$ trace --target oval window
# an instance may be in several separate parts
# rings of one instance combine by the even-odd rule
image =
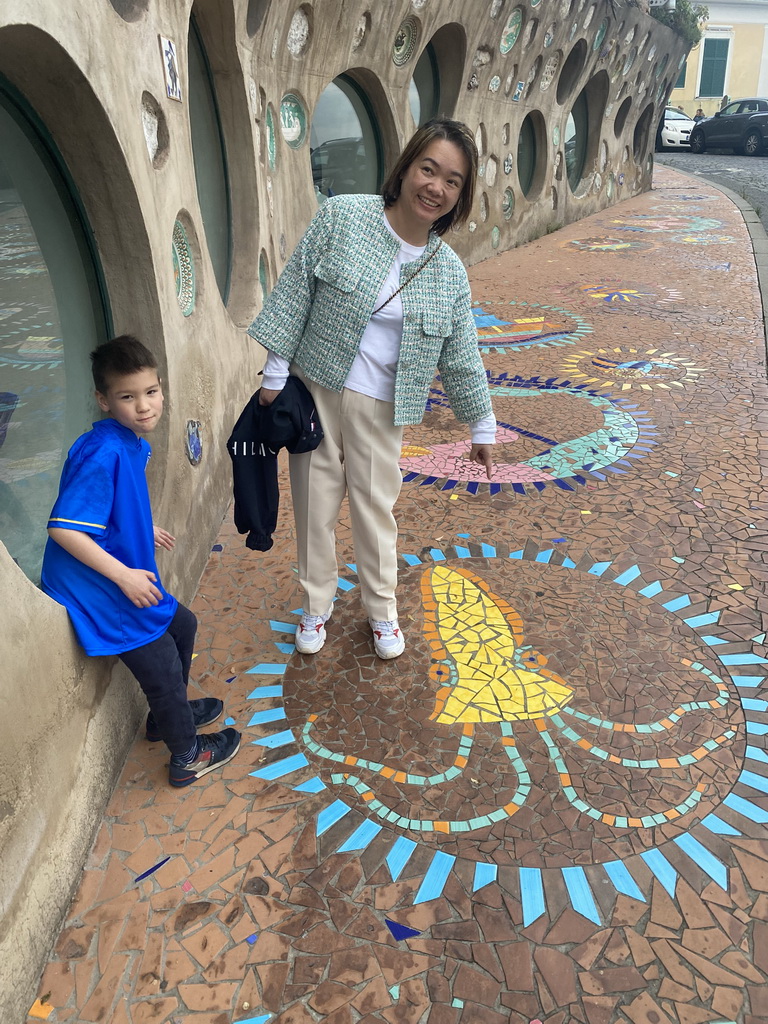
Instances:
[[[535,173],[537,153],[536,140],[536,134],[532,116],[528,114],[522,124],[518,142],[517,163],[518,177],[522,194],[527,196],[531,190]]]
[[[414,121],[418,127],[436,115],[440,105],[438,67],[435,52],[430,42],[425,48],[417,63],[409,88],[409,104]]]
[[[60,157],[42,141],[43,134],[0,81],[0,249],[3,261],[0,276],[0,363],[3,367],[0,394],[0,537],[16,563],[34,583],[39,581],[48,518],[57,494],[60,470],[69,447],[100,415],[94,396],[88,353],[106,338],[106,317],[90,234],[80,215],[78,202],[68,191],[66,172]]]
[[[198,29],[192,18],[188,40],[189,80],[189,114],[196,183],[206,242],[220,294],[225,303],[228,295],[231,269],[231,212],[225,149],[211,72]]]
[[[582,91],[575,102],[567,119],[564,140],[564,149],[567,177],[571,190],[575,191],[581,180],[585,162],[588,134],[588,118],[586,93]]]
[[[382,165],[379,136],[369,104],[365,95],[350,77],[342,75],[329,84],[320,96],[312,118],[310,137],[310,156],[313,181],[318,197],[329,197],[337,194],[376,193],[380,189]]]

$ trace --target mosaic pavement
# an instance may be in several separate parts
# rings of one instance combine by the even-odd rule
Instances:
[[[715,189],[664,168],[653,192],[472,268],[475,312],[500,426],[496,476],[490,485],[466,460],[467,444],[436,379],[424,424],[405,433],[399,508],[400,609],[409,647],[397,662],[380,662],[373,655],[360,602],[348,522],[341,521],[339,590],[325,648],[315,657],[297,656],[291,640],[299,610],[286,486],[276,547],[265,555],[247,551],[227,516],[194,602],[200,625],[194,689],[221,697],[246,740],[235,761],[194,788],[172,792],[165,783],[165,750],[137,740],[106,814],[28,1020],[247,1024],[538,1024],[757,1024],[768,1019],[768,691],[766,683],[766,504],[760,484],[768,409],[762,315],[749,236],[737,210]]]

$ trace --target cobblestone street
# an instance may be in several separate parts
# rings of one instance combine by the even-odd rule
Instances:
[[[471,268],[475,312],[499,425],[496,474],[490,486],[467,460],[466,429],[453,419],[437,379],[424,423],[406,431],[399,505],[400,621],[408,637],[405,655],[390,663],[376,659],[359,597],[348,522],[339,523],[340,585],[325,648],[313,658],[295,653],[292,634],[300,612],[287,473],[281,471],[281,509],[275,547],[265,555],[247,550],[227,514],[193,605],[200,621],[193,693],[224,698],[227,721],[243,731],[242,750],[226,768],[184,791],[167,787],[166,748],[138,737],[105,816],[28,1021],[206,1024],[537,1024],[763,1024],[768,1018],[768,842],[767,519],[762,477],[768,443],[765,337],[752,241],[740,210],[711,184],[657,165],[654,190]]]

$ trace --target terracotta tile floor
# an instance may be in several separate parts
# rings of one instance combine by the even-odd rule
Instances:
[[[405,656],[389,664],[374,658],[360,603],[348,522],[340,523],[340,585],[326,648],[314,658],[297,656],[290,642],[299,606],[286,486],[276,545],[264,556],[247,550],[227,517],[195,600],[200,626],[194,689],[226,699],[226,715],[244,731],[245,743],[233,763],[187,791],[167,788],[165,750],[136,740],[40,986],[37,1014],[52,1021],[327,1024],[500,1024],[764,1022],[768,1017],[768,711],[765,634],[768,534],[761,483],[768,409],[762,314],[749,235],[736,208],[712,187],[663,169],[652,192],[472,268],[476,314],[501,431],[496,479],[489,488],[465,462],[464,431],[450,417],[438,379],[424,424],[407,432],[400,503],[401,619],[409,638]]]

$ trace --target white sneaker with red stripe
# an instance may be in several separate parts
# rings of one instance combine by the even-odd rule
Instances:
[[[331,616],[332,608],[325,614],[320,616],[303,614],[301,620],[296,629],[295,638],[295,645],[298,652],[304,654],[315,654],[324,646],[326,639],[326,633],[325,624]]]
[[[399,627],[398,619],[385,621],[369,620],[372,631],[375,651],[378,657],[382,659],[392,659],[401,655],[405,647],[405,639]]]

